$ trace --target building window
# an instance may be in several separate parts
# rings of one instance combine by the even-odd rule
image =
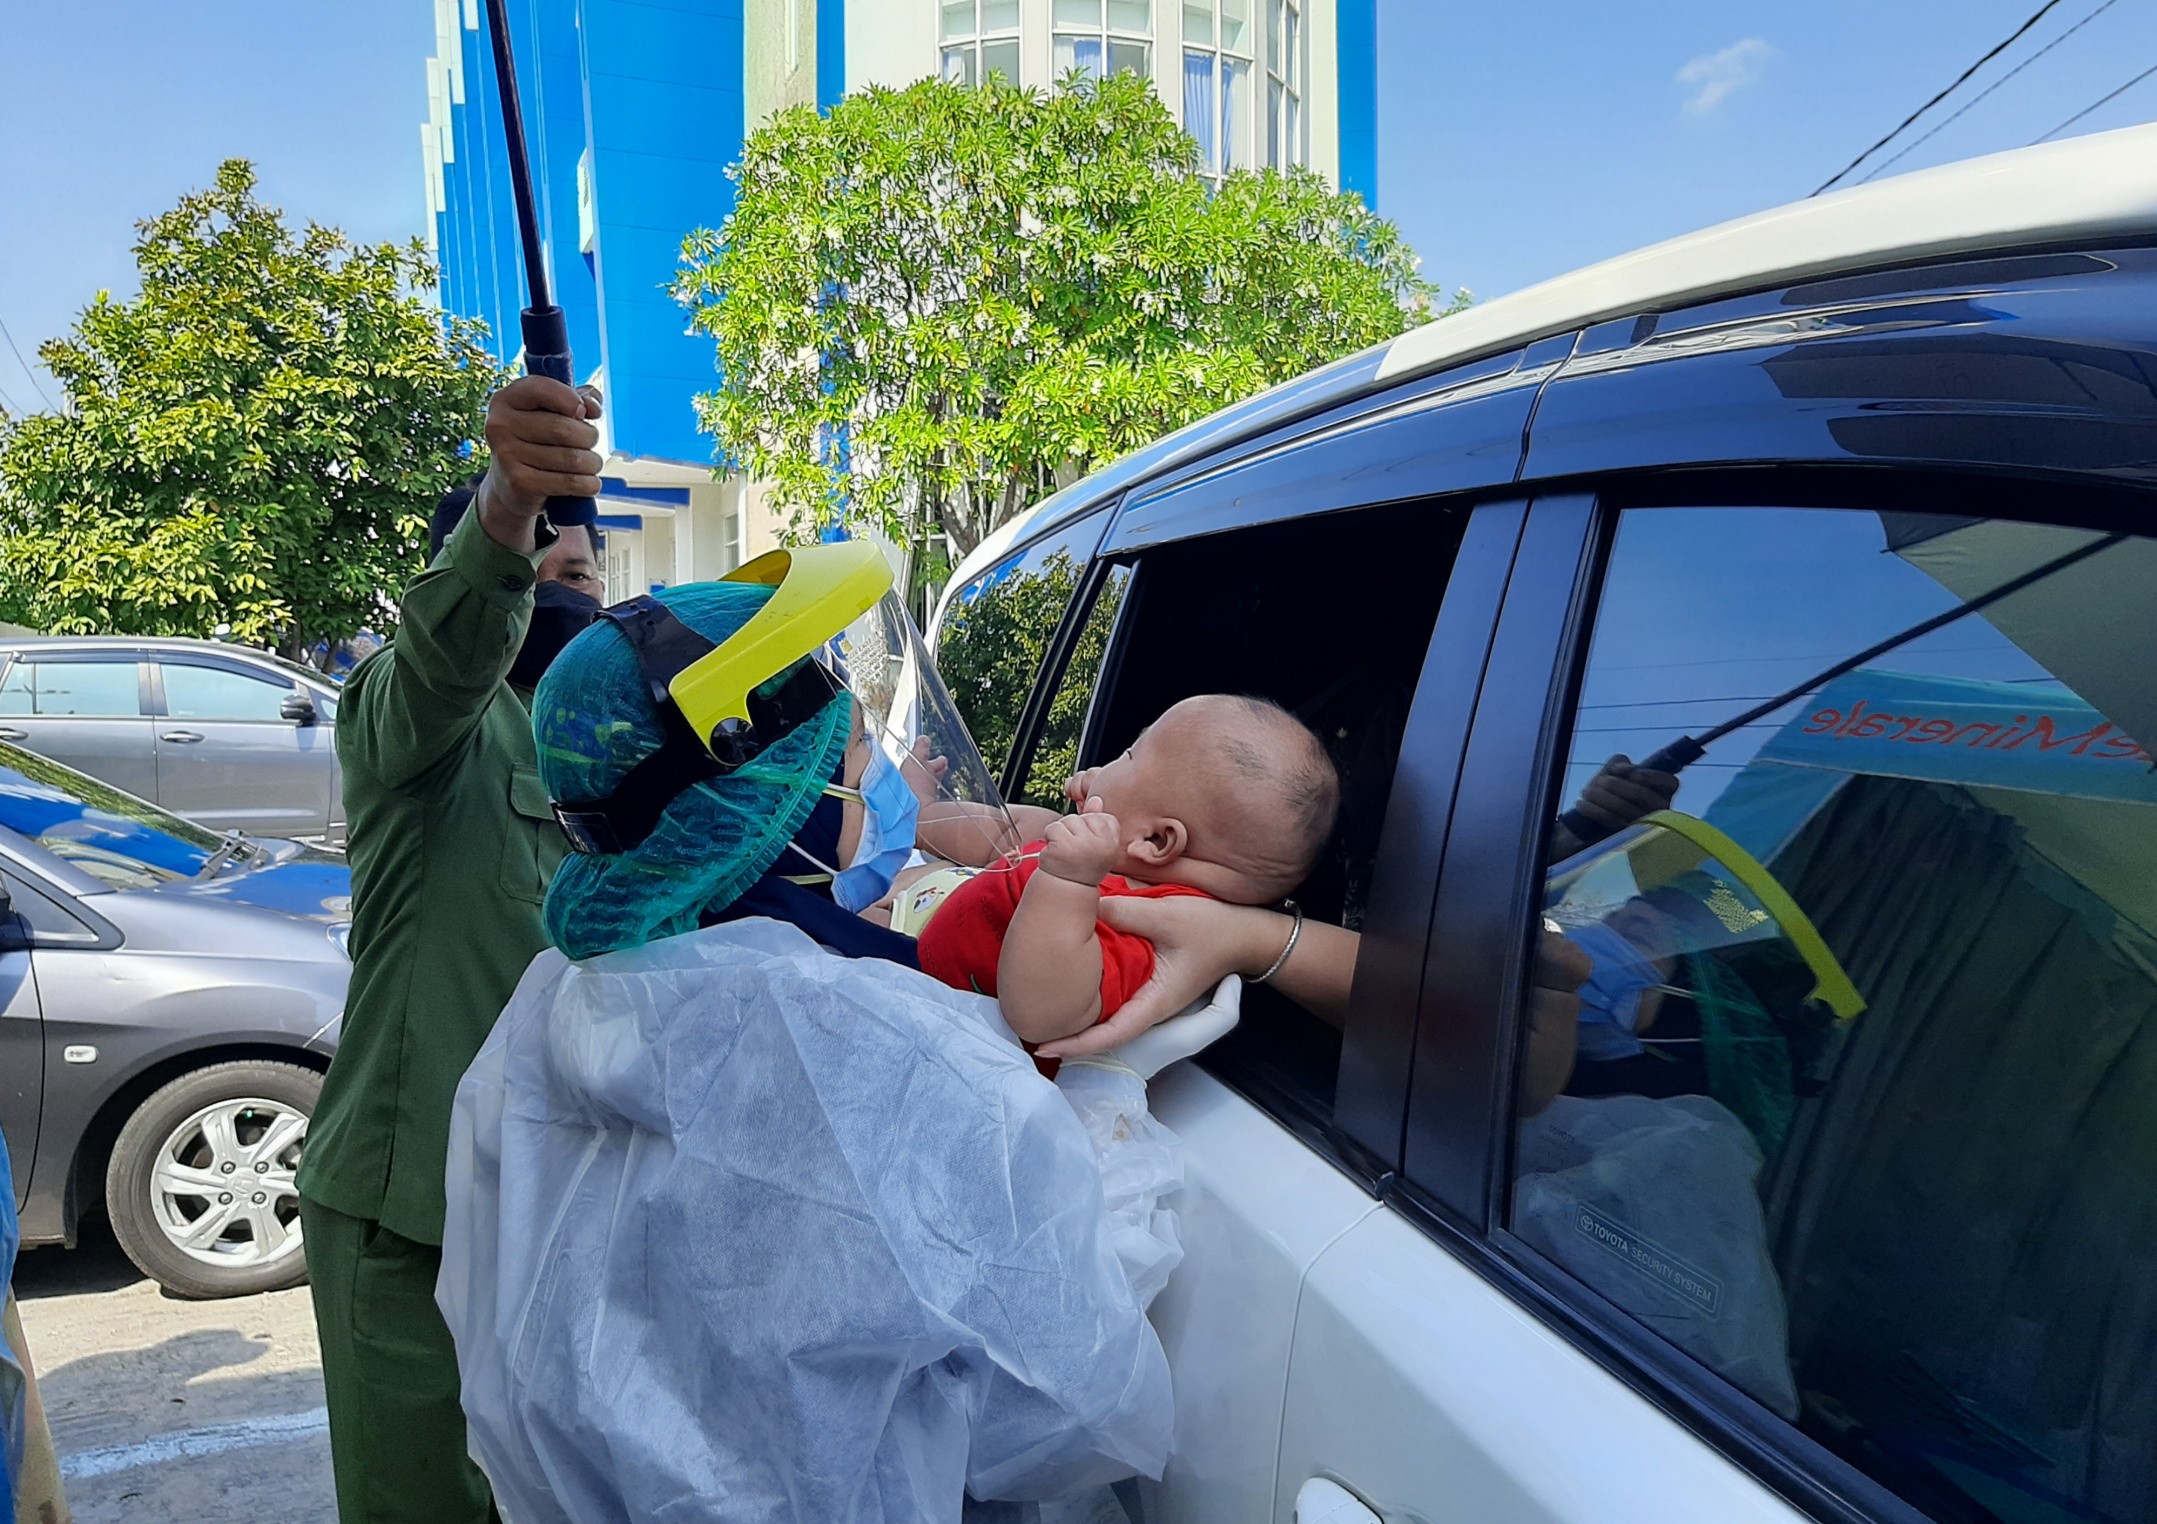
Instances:
[[[946,0],[941,7],[941,76],[948,82],[971,87],[985,82],[992,75],[1000,75],[1010,84],[1020,81],[1019,0]]]
[[[1129,71],[1145,77],[1151,76],[1152,0],[1053,0],[1053,37],[1054,71],[1059,78],[1075,68],[1090,78]]]
[[[1267,0],[1267,165],[1281,170],[1306,162],[1303,139],[1304,37],[1300,0]]]
[[[1249,95],[1251,68],[1250,0],[1183,0],[1183,124],[1199,146],[1202,172],[1213,177],[1252,166]]]

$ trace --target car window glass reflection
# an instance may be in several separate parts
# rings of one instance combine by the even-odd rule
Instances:
[[[1689,1355],[1938,1517],[2139,1519],[2157,1472],[2157,1425],[2135,1372],[2157,1331],[2151,1109],[2157,1090],[2157,666],[2145,658],[2147,588],[2157,584],[2157,541],[2079,529],[1900,513],[1673,508],[1621,517],[1567,759],[1568,799],[1616,752],[1640,760],[1684,738],[1714,738],[1683,766],[1673,805],[1550,864],[1540,929],[1571,941],[1588,969],[1574,1032],[1568,1077],[1556,1099],[1524,1098],[1510,1219],[1514,1234]]]
[[[140,713],[138,668],[133,660],[121,662],[17,662],[0,685],[0,714],[19,716],[73,717],[137,717]]]
[[[1102,528],[1094,517],[1013,556],[954,592],[936,631],[936,665],[984,759],[1000,774],[1009,761],[1020,718],[1059,623],[1080,586],[1089,556]],[[1117,574],[1099,597],[1062,678],[1022,788],[1014,793],[1013,801],[1062,808],[1062,782],[1074,769],[1079,732],[1126,572]]]
[[[170,718],[230,721],[280,721],[282,703],[296,691],[288,686],[218,668],[168,662],[162,666],[166,711]]]
[[[0,826],[16,831],[59,858],[118,889],[147,888],[200,875],[222,843],[218,836],[142,801],[16,747],[0,744]]]

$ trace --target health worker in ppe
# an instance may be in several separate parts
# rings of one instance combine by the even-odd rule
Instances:
[[[533,699],[538,768],[571,851],[556,872],[543,913],[553,950],[535,959],[458,1089],[450,1143],[450,1217],[438,1297],[460,1357],[470,1440],[514,1516],[540,1524],[596,1517],[869,1520],[959,1518],[960,1497],[1039,1496],[1161,1470],[1173,1426],[1166,1363],[1142,1307],[1181,1251],[1158,1228],[1157,1187],[1118,1219],[1089,1127],[1062,1093],[1047,1086],[989,1002],[919,974],[910,938],[858,915],[884,898],[919,847],[947,861],[985,863],[1020,841],[871,544],[849,541],[771,553],[718,582],[679,586],[612,606],[550,666]],[[1129,1139],[1173,1168],[1170,1148],[1149,1131]]]
[[[573,852],[554,878],[544,913],[549,938],[570,958],[587,958],[725,921],[762,916],[794,923],[832,951],[917,966],[912,939],[862,916],[889,893],[918,850],[979,867],[1018,844],[1017,830],[892,588],[890,567],[871,543],[843,542],[770,553],[717,582],[684,585],[614,606],[565,652],[538,687],[533,718],[541,776]]]
[[[490,399],[485,430],[492,462],[475,489],[446,498],[436,514],[432,564],[404,590],[395,641],[360,664],[345,684],[335,737],[343,774],[353,888],[352,973],[340,1044],[311,1126],[298,1188],[328,1404],[339,1514],[345,1524],[485,1524],[494,1512],[486,1480],[467,1456],[454,1347],[434,1302],[444,1218],[444,1165],[454,1089],[531,959],[546,945],[540,908],[564,846],[536,770],[528,696],[549,662],[599,611],[602,588],[591,530],[546,524],[546,499],[597,495],[599,398],[541,377],[523,377]]]

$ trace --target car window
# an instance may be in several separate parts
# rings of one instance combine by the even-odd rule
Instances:
[[[220,668],[167,661],[162,664],[166,715],[172,718],[226,721],[282,721],[281,706],[294,690],[290,685],[264,677],[260,678]]]
[[[1646,508],[1620,516],[1564,759],[1564,816],[1533,935],[1570,941],[1586,977],[1578,1019],[1533,1003],[1525,1025],[1509,1226],[1514,1238],[1829,1449],[1939,1519],[2143,1520],[2157,1484],[2157,1412],[2145,1366],[2157,1329],[2157,1129],[2157,771],[2157,673],[2132,655],[2157,575],[2157,541],[1997,520],[1819,509]],[[1615,754],[1637,760],[1683,739],[1694,753],[1667,808],[1620,827],[1596,775]]]
[[[1374,865],[1412,704],[1469,509],[1415,502],[1239,528],[1156,546],[1137,555],[1108,648],[1077,761],[1093,767],[1117,757],[1170,706],[1198,694],[1236,694],[1272,700],[1302,720],[1321,740],[1339,778],[1339,809],[1335,826],[1293,897],[1310,920],[1361,929],[1371,904]],[[1203,1060],[1278,1114],[1330,1122],[1339,1093],[1342,1039],[1334,1020],[1305,1010],[1270,986],[1245,986],[1240,1026]]]
[[[98,941],[97,933],[45,891],[16,873],[0,873],[0,879],[7,887],[14,912],[22,917],[39,941],[57,944],[75,944]]]
[[[136,717],[140,715],[138,664],[132,658],[124,661],[17,661],[0,684],[0,715],[27,717]]]
[[[114,888],[147,888],[201,874],[223,842],[217,835],[83,774],[11,745],[0,744],[0,824]]]
[[[1021,714],[1038,677],[1057,627],[1078,589],[1103,527],[1103,516],[1096,515],[1015,554],[954,590],[940,620],[936,638],[936,664],[986,762],[1001,776],[1011,756]],[[1053,806],[1060,802],[1063,775],[1048,779],[1057,764],[1038,750],[1017,799]],[[1058,707],[1065,717],[1056,739],[1045,743],[1049,752],[1075,753],[1077,732],[1060,694]],[[1072,683],[1080,681],[1083,651],[1068,670]],[[1098,667],[1100,644],[1092,646],[1092,663]],[[1092,673],[1082,678],[1090,693]],[[1076,702],[1082,718],[1084,697]]]

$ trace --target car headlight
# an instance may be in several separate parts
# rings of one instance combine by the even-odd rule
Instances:
[[[328,927],[328,936],[333,943],[346,958],[350,960],[349,943],[351,924],[347,922],[334,924]]]

